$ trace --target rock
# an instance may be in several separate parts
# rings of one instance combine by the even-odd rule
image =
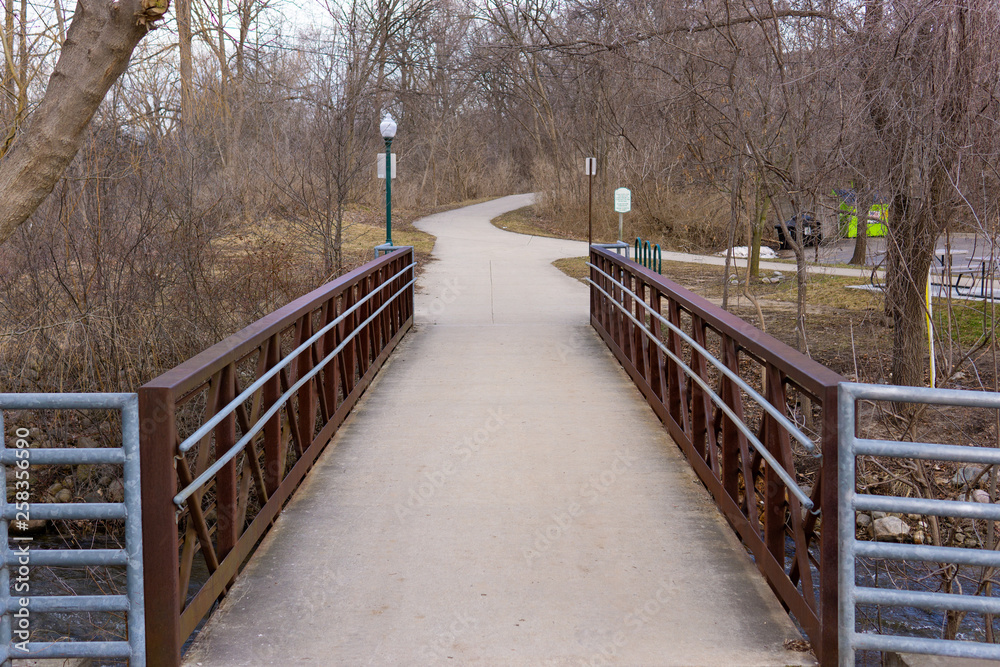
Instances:
[[[39,520],[31,519],[26,522],[22,521],[11,521],[8,528],[10,536],[27,535],[31,535],[40,533],[45,531],[48,523],[44,520]]]
[[[874,521],[874,534],[876,540],[887,541],[898,541],[908,535],[910,531],[909,527],[903,520],[896,517],[883,517]]]
[[[926,540],[925,533],[921,530],[915,530],[912,536],[914,544],[923,544]]]
[[[77,438],[76,443],[76,448],[97,448],[98,444],[91,438],[85,436]]]
[[[76,466],[74,470],[74,474],[77,480],[84,483],[89,481],[93,474],[93,470],[94,466],[81,464]]]
[[[54,497],[62,491],[64,487],[61,483],[57,482],[49,487],[46,492],[50,495]]]
[[[975,466],[960,467],[952,479],[952,484],[956,486],[967,486],[975,480],[982,471],[982,468]]]
[[[989,494],[985,491],[980,489],[976,489],[972,491],[970,499],[974,502],[981,503],[992,503]]]
[[[28,468],[28,477],[25,479],[22,474],[20,478],[17,476],[18,472],[24,470],[14,466],[8,466],[5,471],[8,495],[12,494],[16,490],[14,484],[18,481],[27,481],[29,489],[35,489],[38,480],[34,471]]]
[[[101,488],[106,488],[112,483],[113,479],[112,477],[105,475],[99,479],[98,484]]]
[[[68,476],[63,479],[62,483],[64,488],[73,489],[75,488],[75,481],[72,476]]]
[[[72,502],[73,498],[72,492],[68,489],[62,488],[55,496],[56,502],[63,503],[68,503]]]
[[[955,533],[953,537],[953,541],[955,544],[960,546],[964,544],[965,540],[964,534],[960,533]]]
[[[872,520],[871,516],[865,513],[858,513],[856,517],[856,526],[859,528],[866,529],[872,524]]]
[[[783,276],[782,272],[778,271],[774,271],[772,275],[779,278],[782,278]]]
[[[108,485],[106,492],[107,499],[111,502],[122,502],[124,498],[124,486],[120,480],[115,480]]]
[[[875,511],[873,512],[872,513],[872,517],[876,520],[884,518],[888,515],[885,512]]]

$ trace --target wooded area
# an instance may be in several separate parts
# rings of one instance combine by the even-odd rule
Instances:
[[[399,175],[393,199],[416,210],[488,196],[538,190],[548,214],[585,223],[584,156],[599,158],[594,200],[609,202],[616,187],[633,189],[633,227],[674,249],[715,251],[740,243],[757,247],[773,226],[806,210],[829,218],[832,189],[854,188],[862,211],[877,198],[889,202],[886,312],[894,324],[892,383],[924,383],[924,287],[937,237],[947,229],[965,229],[996,239],[1000,102],[1000,10],[990,0],[794,0],[703,0],[689,3],[541,0],[385,0],[298,4],[267,0],[178,0],[166,14],[163,0],[78,1],[77,6],[10,0],[3,5],[3,95],[0,101],[0,308],[6,325],[0,345],[13,390],[132,389],[154,374],[360,259],[348,251],[353,225],[380,217],[380,182],[373,178],[379,120],[387,110],[398,120]],[[806,249],[792,242],[797,260],[799,346],[808,349]],[[597,213],[604,234],[617,226],[608,205]]]

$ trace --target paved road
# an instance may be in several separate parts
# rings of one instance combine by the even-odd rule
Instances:
[[[490,226],[489,218],[529,203],[530,196],[514,196],[426,218],[417,225],[438,237],[434,261],[424,271],[417,297],[416,324],[337,435],[185,658],[190,665],[775,665],[802,664],[803,654],[784,651],[783,642],[798,635],[648,406],[588,324],[586,288],[549,265],[554,258],[584,255],[583,243],[514,235]]]

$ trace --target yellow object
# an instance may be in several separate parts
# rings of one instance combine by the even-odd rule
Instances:
[[[931,389],[935,387],[936,368],[934,346],[932,316],[932,308],[930,288],[930,275],[926,282],[925,293],[926,307],[925,314],[928,337],[929,353],[929,385]]]
[[[868,237],[883,237],[887,235],[888,206],[884,205],[875,205],[869,208],[867,233]],[[855,238],[857,234],[858,219],[855,214],[849,216],[847,226],[847,238]]]

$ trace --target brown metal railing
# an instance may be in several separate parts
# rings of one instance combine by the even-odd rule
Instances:
[[[227,589],[287,500],[413,321],[413,248],[402,247],[298,299],[143,386],[139,391],[142,481],[142,513],[146,599],[147,658],[150,665],[179,665],[182,645]]]
[[[743,542],[780,601],[802,625],[823,665],[837,663],[837,573],[837,386],[844,378],[740,319],[650,270],[599,247],[590,247],[591,322],[659,416]],[[810,456],[802,440],[823,457]]]

